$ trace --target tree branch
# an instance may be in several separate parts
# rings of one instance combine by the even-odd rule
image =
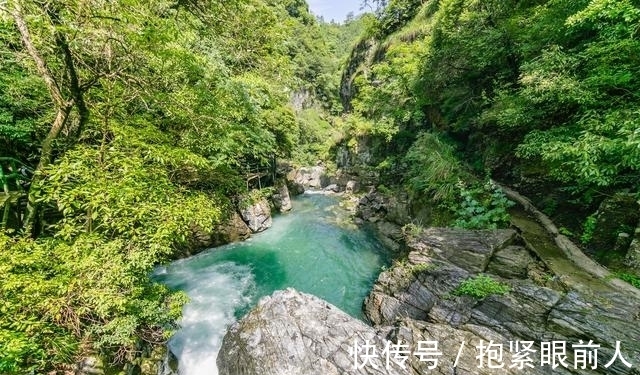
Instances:
[[[61,108],[65,107],[67,103],[62,94],[58,84],[48,67],[46,63],[33,44],[29,29],[25,21],[20,3],[16,0],[13,8],[10,12],[21,35],[21,39],[27,51],[36,64],[38,72],[44,80],[47,88],[49,91],[51,96],[57,107]]]

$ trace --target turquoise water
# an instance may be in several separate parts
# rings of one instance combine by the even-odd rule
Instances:
[[[249,240],[212,249],[190,258],[177,261],[167,266],[157,268],[155,278],[172,288],[185,291],[192,301],[184,308],[180,331],[170,340],[169,346],[179,359],[181,375],[216,375],[215,359],[227,327],[245,314],[260,298],[280,289],[289,287],[318,296],[337,306],[355,317],[362,318],[361,306],[382,266],[388,263],[386,251],[378,241],[367,231],[339,224],[346,214],[339,206],[334,197],[317,194],[305,194],[293,201],[293,212],[274,218],[273,228],[254,236]]]

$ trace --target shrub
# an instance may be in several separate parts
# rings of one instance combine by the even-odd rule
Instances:
[[[469,174],[457,158],[453,146],[441,140],[436,134],[422,132],[406,154],[404,162],[409,166],[408,177],[409,191],[415,195],[429,196],[434,201],[438,203],[455,201],[457,181],[470,179]]]
[[[510,291],[510,287],[506,284],[497,281],[486,275],[479,275],[473,278],[470,278],[462,282],[458,288],[452,293],[458,296],[467,295],[481,300],[491,295],[502,295],[506,294]]]
[[[616,271],[615,276],[620,279],[627,282],[633,286],[640,289],[640,277],[634,274],[627,273],[621,272],[617,272]]]
[[[456,216],[455,227],[470,229],[496,229],[500,227],[506,227],[511,219],[506,210],[515,204],[507,199],[503,192],[490,179],[483,187],[467,188],[461,181],[458,185],[460,189],[460,204],[453,206],[453,210]]]
[[[583,225],[583,233],[580,239],[583,244],[588,244],[591,240],[593,236],[594,232],[596,228],[597,219],[595,214],[588,216]]]

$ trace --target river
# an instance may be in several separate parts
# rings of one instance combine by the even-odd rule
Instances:
[[[270,295],[273,291],[289,287],[318,296],[337,306],[354,317],[362,318],[361,306],[381,268],[389,262],[386,251],[369,231],[341,224],[347,214],[339,207],[337,198],[318,194],[305,194],[293,200],[293,212],[275,217],[272,229],[253,236],[250,240],[208,250],[195,256],[177,261],[156,270],[154,278],[174,289],[186,292],[191,301],[185,306],[180,330],[171,338],[169,345],[173,353],[179,358],[180,375],[218,375],[215,360],[227,327],[245,314],[263,296]]]

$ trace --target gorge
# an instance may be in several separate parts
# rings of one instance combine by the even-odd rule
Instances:
[[[261,298],[281,289],[289,287],[315,295],[339,307],[356,319],[363,319],[362,304],[379,272],[389,263],[389,254],[370,233],[349,223],[347,213],[338,206],[338,200],[333,196],[306,193],[294,199],[292,212],[274,218],[273,226],[265,232],[255,235],[249,240],[212,249],[187,259],[180,260],[156,270],[155,278],[175,290],[185,291],[191,300],[185,307],[180,329],[169,342],[169,348],[178,357],[180,374],[187,375],[216,374],[215,360],[227,327],[246,314]]]
[[[0,375],[162,375],[216,373],[228,375],[283,374],[480,373],[637,374],[640,265],[640,10],[637,0],[363,0],[369,11],[339,24],[315,17],[304,0],[0,0]],[[437,371],[416,355],[389,369],[369,355],[370,366],[354,366],[360,339],[382,348],[390,342],[442,344],[442,354]],[[491,366],[476,366],[487,341],[505,350],[503,358],[492,350]],[[526,365],[516,342],[539,357]],[[549,346],[567,351],[549,360]]]

